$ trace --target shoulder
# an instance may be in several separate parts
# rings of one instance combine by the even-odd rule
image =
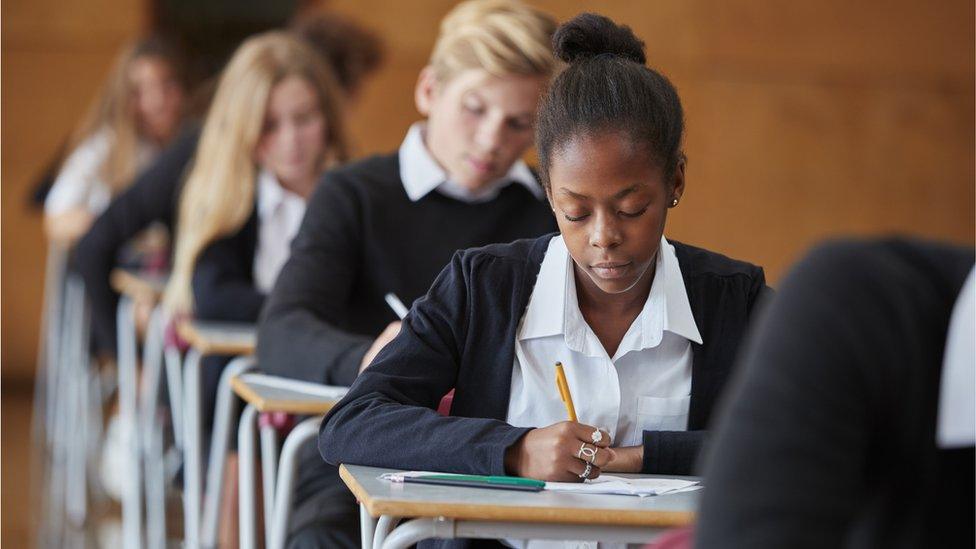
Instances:
[[[731,258],[722,254],[668,239],[668,242],[674,246],[676,255],[684,277],[690,279],[713,278],[713,279],[728,278],[758,281],[765,283],[763,268],[748,262]]]
[[[399,174],[399,161],[396,153],[390,153],[379,155],[374,155],[330,169],[323,177],[322,183],[330,183],[337,184],[352,188],[380,185],[395,185],[402,186]]]
[[[868,287],[871,293],[886,300],[900,300],[908,295],[904,291],[910,288],[912,296],[919,298],[926,294],[930,297],[945,300],[953,300],[974,264],[974,252],[972,248],[913,238],[889,238],[885,239],[856,239],[833,240],[818,245],[792,269],[788,279],[796,279],[806,286],[819,287],[826,291],[860,293]]]
[[[109,152],[113,138],[111,130],[107,128],[103,128],[93,132],[77,143],[66,159],[64,165],[65,170],[82,165],[95,164],[100,164],[107,156]]]
[[[357,203],[375,200],[375,196],[387,196],[398,189],[402,190],[402,184],[399,175],[397,154],[376,155],[332,168],[322,176],[312,196],[309,207],[331,207],[339,204],[331,204],[336,201],[340,204],[352,202]]]
[[[491,266],[497,268],[507,268],[511,270],[517,270],[528,269],[534,266],[536,271],[541,264],[550,240],[559,233],[552,233],[534,238],[520,239],[509,243],[493,244],[459,251],[456,257],[461,264],[469,269],[484,266]]]

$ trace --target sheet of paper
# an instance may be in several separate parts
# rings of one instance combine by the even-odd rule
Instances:
[[[629,495],[645,497],[687,491],[699,488],[699,481],[692,480],[665,478],[626,478],[609,475],[602,475],[598,478],[581,483],[567,482],[547,482],[545,490],[579,493]]]
[[[545,490],[564,492],[638,496],[643,497],[675,493],[694,490],[701,488],[700,481],[668,478],[626,478],[609,475],[603,475],[597,479],[587,481],[583,483],[565,482],[546,482]],[[403,482],[404,477],[413,477],[432,474],[446,474],[427,471],[404,471],[400,472],[383,474],[379,478],[393,482]]]

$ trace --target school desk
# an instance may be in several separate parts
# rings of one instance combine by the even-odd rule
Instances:
[[[439,538],[596,540],[635,543],[647,543],[667,529],[693,523],[699,496],[699,490],[641,498],[634,496],[547,492],[529,492],[392,482],[380,479],[380,475],[397,470],[342,464],[339,474],[361,504],[362,548],[391,549],[406,548],[424,539]],[[401,518],[410,520],[396,525]]]

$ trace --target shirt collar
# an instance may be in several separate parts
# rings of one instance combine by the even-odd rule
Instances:
[[[563,335],[569,347],[588,356],[601,356],[604,350],[593,345],[594,338],[586,337],[589,329],[579,310],[571,258],[561,235],[550,241],[518,335],[520,340],[558,335]],[[617,357],[629,351],[651,348],[660,344],[665,330],[700,344],[702,339],[692,314],[681,272],[673,246],[662,236],[657,259],[654,280],[646,302],[639,316],[622,340]]]
[[[257,194],[257,209],[259,218],[264,219],[273,214],[278,207],[284,202],[298,200],[304,204],[304,199],[298,195],[282,187],[274,174],[268,170],[262,168],[259,172],[257,180],[258,191]]]
[[[434,190],[461,201],[474,203],[492,200],[502,188],[513,182],[517,182],[527,188],[539,200],[544,199],[544,192],[529,168],[522,160],[517,160],[503,177],[491,183],[479,192],[474,193],[459,184],[448,179],[447,174],[432,156],[423,141],[424,122],[417,122],[411,126],[398,151],[400,176],[407,194],[411,201],[416,202]]]

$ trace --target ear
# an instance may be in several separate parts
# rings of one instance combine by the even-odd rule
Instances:
[[[439,83],[432,66],[428,65],[421,70],[415,88],[415,104],[419,113],[425,117],[429,116],[432,105],[437,92]]]
[[[683,153],[676,166],[673,178],[673,182],[671,200],[677,199],[680,200],[685,190],[685,176],[686,160]]]

